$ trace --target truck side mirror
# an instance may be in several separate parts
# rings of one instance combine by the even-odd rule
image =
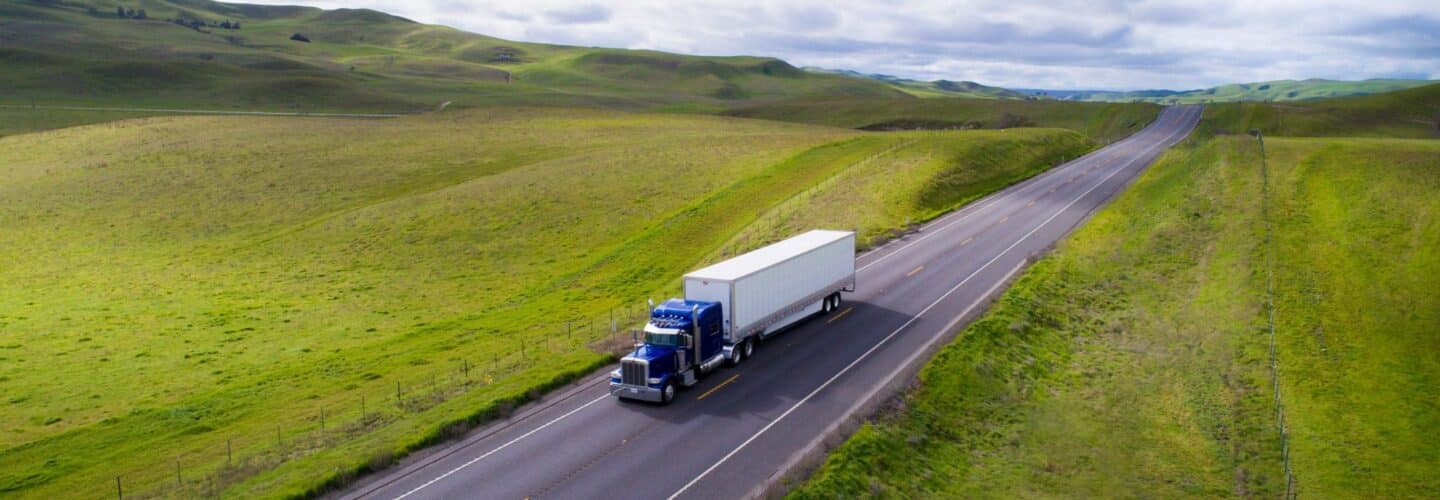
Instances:
[[[687,334],[682,335],[683,343],[686,348],[694,349],[694,336]]]

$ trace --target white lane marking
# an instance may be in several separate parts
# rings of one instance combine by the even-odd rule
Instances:
[[[600,401],[608,399],[610,395],[606,394],[551,420],[544,424],[509,441],[504,444],[457,467],[405,493],[395,497],[395,500],[403,499],[476,463],[564,419]]]
[[[776,418],[767,424],[667,498],[667,500],[674,500],[751,443],[831,384],[920,318],[935,306],[944,300],[990,266],[1036,233],[1085,197],[1119,173],[1128,169],[1135,161],[1169,140],[1177,132],[1171,132],[1166,139],[1146,148],[1144,154],[1134,156],[1125,166],[1117,169],[1096,183],[1004,250],[991,259],[918,313],[809,393]]]

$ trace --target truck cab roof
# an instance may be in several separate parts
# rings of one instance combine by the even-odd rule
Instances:
[[[696,309],[696,313],[703,317],[712,314],[711,309],[719,309],[719,304],[715,302],[685,300],[681,299],[670,299],[655,307],[651,315],[651,322],[656,326],[664,328],[675,328],[684,329],[690,327],[692,309]]]

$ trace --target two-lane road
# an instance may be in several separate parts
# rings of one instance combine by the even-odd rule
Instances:
[[[858,257],[856,290],[838,312],[811,320],[767,342],[741,367],[721,369],[665,407],[620,402],[608,396],[605,377],[589,380],[507,420],[477,431],[464,440],[445,445],[356,485],[344,498],[590,498],[599,496],[637,498],[732,498],[748,496],[788,467],[828,432],[888,386],[938,342],[970,320],[1033,255],[1046,250],[1127,185],[1164,150],[1184,138],[1199,120],[1200,107],[1169,107],[1145,130],[933,221],[918,232]]]

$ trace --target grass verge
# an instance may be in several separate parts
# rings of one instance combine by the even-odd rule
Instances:
[[[1252,138],[1219,137],[1169,152],[1117,200],[1025,274],[984,317],[968,327],[923,369],[916,388],[835,451],[811,480],[791,493],[796,498],[877,497],[1162,497],[1276,496],[1285,490],[1269,375],[1263,311],[1264,267],[1259,197],[1259,152]],[[1433,281],[1440,273],[1437,145],[1427,141],[1338,139],[1271,139],[1268,143],[1276,199],[1277,289],[1281,383],[1292,439],[1292,457],[1301,494],[1325,497],[1432,496],[1440,484],[1431,472],[1440,466],[1434,434],[1440,415],[1429,393],[1440,367]]]

